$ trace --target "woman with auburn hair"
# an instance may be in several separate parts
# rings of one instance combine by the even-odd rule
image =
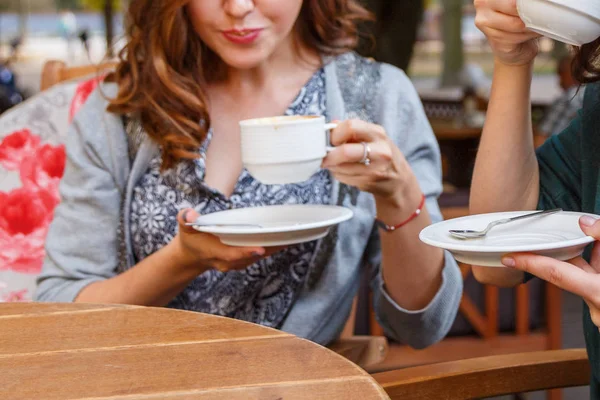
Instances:
[[[398,69],[358,57],[352,51],[358,39],[356,24],[370,15],[353,0],[131,0],[128,13],[128,40],[115,73],[92,95],[74,119],[67,147],[68,161],[61,188],[62,203],[57,209],[47,242],[47,255],[36,294],[37,300],[135,304],[172,307],[232,317],[281,329],[326,345],[338,337],[348,317],[364,271],[371,275],[376,315],[391,337],[416,347],[424,347],[442,338],[453,323],[462,291],[460,272],[450,255],[428,248],[417,239],[420,230],[441,216],[436,200],[441,190],[439,151],[418,97],[408,78]],[[267,185],[258,182],[241,166],[239,120],[281,115],[319,115],[342,122],[331,133],[331,143],[338,147],[325,157],[322,169],[303,184]],[[213,236],[185,227],[199,215],[229,209],[276,204],[336,204],[351,208],[355,218],[334,228],[326,238],[281,249],[226,246]],[[361,161],[368,145],[370,164]]]
[[[483,0],[475,2],[478,26],[487,35],[495,56],[493,87],[475,170],[471,195],[471,212],[476,213],[511,210],[560,209],[600,215],[600,167],[600,67],[600,38],[577,49],[572,71],[577,81],[586,84],[583,106],[578,115],[562,133],[547,140],[538,150],[534,152],[531,117],[530,90],[534,60],[538,52],[538,34],[528,31],[519,17],[514,0]],[[582,297],[585,302],[583,320],[586,343],[593,372],[591,382],[591,398],[600,400],[600,246],[597,242],[582,255],[567,262],[532,254],[508,254],[502,259],[506,269],[474,267],[474,275],[480,282],[505,286],[514,286],[533,276],[539,277]],[[578,223],[585,234],[600,240],[600,222],[591,216],[582,216]]]

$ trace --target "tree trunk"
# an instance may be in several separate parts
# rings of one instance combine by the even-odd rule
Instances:
[[[107,57],[114,57],[113,42],[114,32],[113,21],[114,11],[113,4],[113,0],[104,0],[104,8],[105,28],[107,48]]]
[[[443,70],[441,86],[446,87],[454,86],[460,84],[460,73],[464,64],[464,58],[462,38],[462,0],[443,0],[443,39],[444,43],[443,58]]]
[[[409,66],[417,36],[418,30],[424,11],[424,0],[361,0],[363,5],[375,14],[376,22],[365,24],[362,30],[375,41],[374,46],[369,37],[362,41],[358,49],[359,53],[365,56],[374,58],[378,61],[385,62],[396,66],[406,71]]]
[[[18,11],[19,15],[19,26],[18,30],[20,38],[24,38],[27,32],[28,0],[17,0]]]

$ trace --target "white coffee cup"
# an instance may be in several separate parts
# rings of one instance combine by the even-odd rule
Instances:
[[[242,160],[244,166],[254,178],[265,184],[282,184],[297,183],[305,181],[320,170],[321,164],[329,149],[328,144],[327,131],[336,127],[338,124],[327,124],[323,116],[277,116],[279,117],[259,118],[240,121]]]
[[[517,0],[517,6],[520,18],[524,21],[526,27],[530,30],[559,41],[576,46],[580,46],[593,41],[600,37],[600,2],[596,0]]]

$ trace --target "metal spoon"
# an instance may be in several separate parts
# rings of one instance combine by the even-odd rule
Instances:
[[[449,230],[449,233],[453,236],[460,239],[475,239],[485,237],[490,230],[494,227],[503,224],[509,223],[515,221],[537,216],[546,215],[556,213],[562,211],[561,207],[556,209],[535,212],[515,217],[503,219],[491,222],[485,229],[481,231],[469,230]]]
[[[208,227],[208,226],[221,227],[231,227],[252,228],[263,228],[263,226],[258,224],[235,223],[210,223],[194,222],[190,222],[185,224],[187,226]]]

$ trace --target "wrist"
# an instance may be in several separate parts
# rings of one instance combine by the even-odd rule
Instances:
[[[531,61],[519,64],[513,64],[505,63],[501,60],[495,57],[494,62],[494,74],[504,74],[502,73],[510,74],[513,78],[515,74],[519,75],[532,76],[533,74],[533,70],[535,58],[531,60]]]
[[[378,215],[383,216],[387,214],[396,215],[403,212],[410,212],[419,203],[422,193],[420,187],[415,179],[411,179],[409,183],[404,185],[398,186],[398,188],[393,194],[386,196],[374,195]]]
[[[382,199],[376,200],[377,216],[376,214],[377,224],[383,229],[390,232],[400,228],[408,224],[419,216],[422,212],[425,206],[425,197],[418,185],[402,195],[397,197],[393,200],[389,199],[384,200]]]

